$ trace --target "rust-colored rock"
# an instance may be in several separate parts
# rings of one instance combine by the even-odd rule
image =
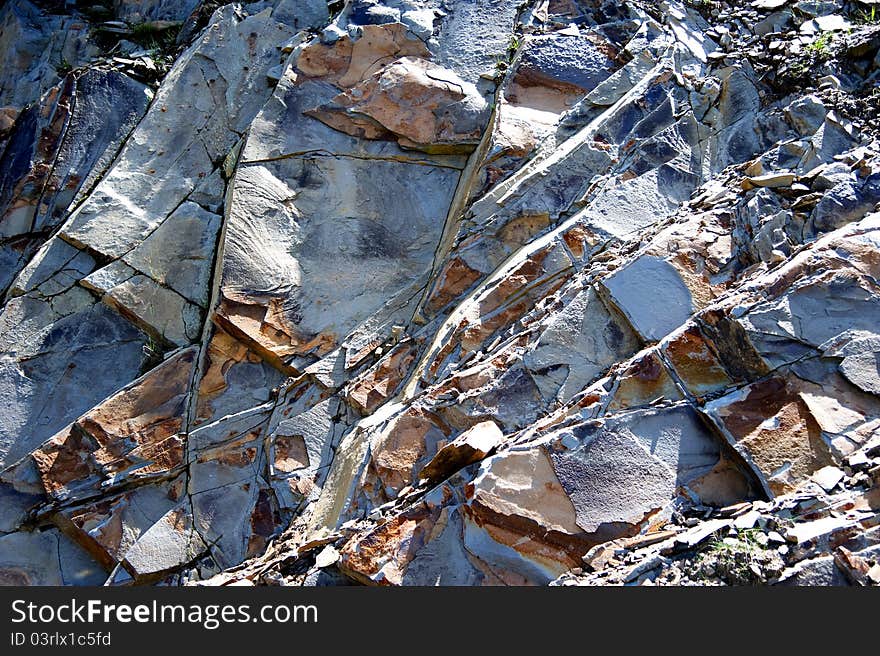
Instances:
[[[182,429],[196,352],[195,348],[189,348],[168,359],[145,376],[84,415],[31,454],[47,493],[59,498],[87,491],[83,487],[93,488],[92,492],[104,486],[139,480],[169,473],[182,465],[184,460]]]
[[[297,68],[305,77],[316,78],[331,82],[341,88],[351,88],[395,59],[406,56],[413,57],[428,57],[429,53],[424,43],[409,33],[405,25],[396,23],[383,25],[365,25],[361,27],[362,35],[356,41],[346,34],[329,46],[319,42],[311,43],[302,50],[296,63]]]
[[[488,107],[474,86],[461,80],[454,72],[421,59],[403,57],[394,61],[350,89],[338,95],[328,104],[305,113],[349,135],[369,139],[395,138],[405,148],[413,148],[435,152],[468,152],[475,147],[481,135],[483,125],[488,116]]]
[[[296,371],[288,362],[290,356],[308,354],[324,355],[336,346],[336,337],[328,334],[321,334],[310,337],[301,335],[288,319],[281,299],[269,299],[265,304],[259,299],[248,299],[246,303],[224,298],[214,317],[214,321],[229,334],[242,341],[269,363],[288,375]]]
[[[434,422],[438,421],[415,408],[394,419],[384,431],[376,439],[372,447],[372,463],[378,481],[385,493],[394,494],[413,480],[417,465],[425,458],[433,455],[436,451],[438,443],[446,438],[447,432]]]
[[[649,352],[633,362],[619,374],[617,386],[611,405],[615,409],[647,405],[661,401],[673,401],[681,398],[681,394],[660,358],[655,352]]]
[[[434,481],[442,480],[463,467],[483,459],[503,441],[503,434],[494,421],[484,421],[472,427],[441,448],[419,473],[419,477]]]
[[[679,334],[671,339],[663,348],[665,354],[678,376],[683,381],[691,395],[700,396],[722,390],[733,383],[721,365],[709,345],[695,326],[690,326]]]
[[[413,344],[409,340],[398,344],[373,367],[353,382],[347,395],[350,401],[365,414],[369,414],[393,395],[408,374],[416,356],[416,351]]]
[[[792,491],[815,471],[834,462],[828,447],[822,439],[820,426],[798,389],[797,383],[778,377],[773,377],[754,384],[710,404],[709,411],[720,423],[733,440],[733,444],[763,476],[767,488],[775,495]]]

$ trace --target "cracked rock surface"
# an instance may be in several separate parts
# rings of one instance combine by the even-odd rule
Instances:
[[[11,0],[0,9],[0,581],[14,585],[878,585],[880,576],[880,145],[877,121],[880,29],[862,2],[614,2],[599,0],[267,0],[249,3],[181,1],[69,3]]]

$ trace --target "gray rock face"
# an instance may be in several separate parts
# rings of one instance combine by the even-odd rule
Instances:
[[[102,569],[91,560],[85,552],[72,543],[62,534],[56,530],[37,533],[16,532],[0,537],[0,549],[3,555],[0,559],[0,580],[4,586],[22,586],[35,585],[50,586],[73,585],[100,585],[107,576]]]
[[[47,301],[28,295],[9,300],[1,316],[4,356],[0,371],[0,394],[9,417],[0,430],[0,448],[4,465],[10,465],[71,421],[136,376],[144,360],[143,347],[147,340],[141,332],[110,309],[93,303],[90,294],[81,288],[73,287]]]
[[[611,300],[626,316],[644,340],[657,341],[675,328],[687,321],[695,309],[692,295],[675,268],[665,261],[652,256],[642,256],[613,274],[603,282]]]
[[[203,209],[193,202],[186,201],[173,211],[168,220],[151,233],[142,243],[127,254],[121,259],[134,270],[142,272],[158,283],[169,288],[192,303],[206,308],[209,298],[209,285],[214,249],[220,226],[220,217]]]
[[[265,73],[277,61],[280,47],[293,34],[291,29],[273,20],[269,11],[239,20],[230,8],[218,13],[201,38],[194,43],[177,62],[157,94],[150,109],[107,174],[61,229],[60,236],[70,243],[114,259],[121,257],[136,247],[158,228],[188,196],[199,182],[220,165],[269,94]],[[239,61],[234,72],[219,67],[227,61]]]
[[[828,556],[801,562],[786,573],[780,581],[781,586],[833,586],[837,587],[849,585],[848,581],[835,564],[833,557]]]
[[[523,361],[546,397],[554,396],[563,401],[567,401],[602,374],[614,363],[636,352],[639,348],[639,339],[628,323],[619,319],[603,303],[598,293],[592,288],[588,288],[569,301],[561,311],[554,316],[531,352],[525,354]]]
[[[816,39],[851,20],[826,3],[751,3],[748,8],[660,4],[433,0],[356,0],[332,9],[322,0],[220,5],[185,0],[113,3],[113,23],[93,37],[98,7],[48,15],[41,5],[17,0],[0,8],[0,534],[0,582],[22,585],[239,583],[429,585],[778,583],[787,585],[876,584],[880,330],[880,150],[862,89],[878,56],[871,29],[855,26],[820,59]],[[136,53],[143,31],[170,29],[168,21],[183,22],[150,57]],[[804,89],[779,54],[826,79]]]
[[[12,0],[0,8],[0,107],[14,107],[19,109],[36,100],[62,77],[57,70],[63,65],[77,67],[99,53],[99,49],[89,39],[89,26],[83,17],[44,12],[35,4],[27,0]]]
[[[806,96],[795,100],[785,109],[791,123],[802,135],[807,136],[814,135],[824,122],[828,110],[816,96]]]
[[[239,214],[234,208],[228,224],[221,292],[223,300],[220,313],[225,324],[257,349],[262,348],[299,368],[316,356],[321,356],[341,345],[344,337],[397,296],[415,293],[431,266],[434,249],[442,231],[453,180],[458,176],[458,170],[385,161],[367,162],[356,158],[319,156],[287,159],[261,165],[242,165],[232,193],[232,204],[250,209]],[[328,204],[329,191],[348,186],[349,193]],[[375,179],[387,180],[384,193],[376,195]],[[254,322],[254,311],[266,312],[262,321]],[[262,220],[254,221],[252,210],[257,207]],[[267,325],[273,326],[273,336],[264,337]]]
[[[108,167],[125,139],[146,110],[153,93],[147,87],[118,72],[92,69],[80,74],[71,74],[20,115],[9,135],[3,155],[6,165],[0,179],[0,257],[6,265],[0,275],[0,288],[5,289],[47,238],[65,219],[69,208],[84,197]]]
[[[698,417],[686,407],[664,412],[642,412],[623,415],[615,421],[596,426],[588,425],[572,430],[582,445],[551,456],[558,477],[576,509],[578,526],[601,537],[605,530],[616,534],[621,523],[636,526],[665,506],[674,497],[676,485],[688,485],[710,472],[718,461],[719,449],[713,438],[700,423]]]
[[[153,95],[151,90],[131,78],[116,71],[101,71],[90,69],[77,77],[70,120],[64,135],[64,141],[53,167],[53,173],[43,194],[35,230],[45,230],[58,224],[71,204],[80,201],[93,187],[109,166],[123,142],[143,115]]]
[[[878,353],[874,351],[865,351],[845,357],[840,364],[840,371],[848,380],[863,390],[875,394],[880,394],[880,368],[878,368]]]
[[[810,219],[810,226],[815,234],[835,229],[862,218],[880,202],[880,177],[874,176],[858,181],[842,181],[827,192],[816,206]]]

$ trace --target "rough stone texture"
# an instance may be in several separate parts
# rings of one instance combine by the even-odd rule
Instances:
[[[476,425],[467,430],[450,443],[440,448],[430,462],[419,472],[419,477],[431,480],[441,480],[465,466],[482,460],[503,441],[503,434],[494,422],[486,421]]]
[[[612,301],[624,314],[643,339],[655,342],[686,321],[695,310],[692,295],[673,266],[658,258],[650,256],[641,256],[612,275],[604,281],[604,287]]]
[[[453,152],[460,149],[471,150],[476,146],[490,109],[473,84],[466,83],[453,72],[421,59],[401,57],[345,92],[334,97],[330,102],[306,113],[334,128],[357,137],[378,139],[395,136],[401,146],[438,152],[446,151]]]
[[[146,110],[153,93],[148,87],[118,72],[90,69],[80,74],[72,73],[21,114],[11,129],[3,156],[6,165],[0,178],[0,259],[5,263],[0,278],[0,287],[5,290],[49,235],[66,217],[67,209],[85,195],[107,169],[123,141]]]
[[[229,7],[218,12],[203,34],[178,60],[156,95],[147,114],[138,126],[108,173],[62,227],[60,234],[63,239],[111,258],[121,257],[139,245],[167,219],[175,223],[174,212],[198,183],[217,167],[236,143],[268,95],[265,73],[277,61],[280,45],[293,34],[290,28],[273,20],[269,10],[240,20]],[[228,61],[238,61],[235,67],[225,66]]]
[[[0,8],[0,582],[18,585],[242,583],[412,585],[726,584],[865,585],[877,583],[880,441],[880,146],[874,112],[879,40],[834,3],[686,3],[427,0],[269,1],[242,5],[182,0],[57,8],[15,0]],[[143,29],[172,29],[151,55],[136,52]],[[810,46],[832,31],[834,48]]]
[[[0,9],[0,106],[21,108],[40,97],[47,89],[57,83],[60,76],[58,72],[63,62],[70,66],[79,66],[100,51],[88,38],[89,25],[83,16],[58,13],[43,12],[38,5],[27,0],[15,0],[7,3]]]
[[[45,490],[48,494],[61,500],[80,495],[91,496],[98,490],[111,488],[119,478],[135,479],[167,474],[183,465],[184,457],[180,435],[196,350],[191,348],[173,356],[140,379],[88,412],[31,453]]]

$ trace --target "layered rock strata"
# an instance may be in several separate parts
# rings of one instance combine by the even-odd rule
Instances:
[[[17,0],[0,12],[0,134],[0,580],[12,584],[283,584],[478,585],[668,583],[878,584],[880,373],[880,144],[867,110],[880,68],[880,34],[854,3],[663,3],[537,0],[348,0],[235,4],[184,2],[113,3],[109,20]],[[173,27],[180,36],[163,40],[167,74],[115,55],[125,39]],[[774,52],[800,58],[802,69],[774,65]],[[819,75],[819,89],[803,88],[800,75]],[[722,544],[748,555],[727,562]]]

